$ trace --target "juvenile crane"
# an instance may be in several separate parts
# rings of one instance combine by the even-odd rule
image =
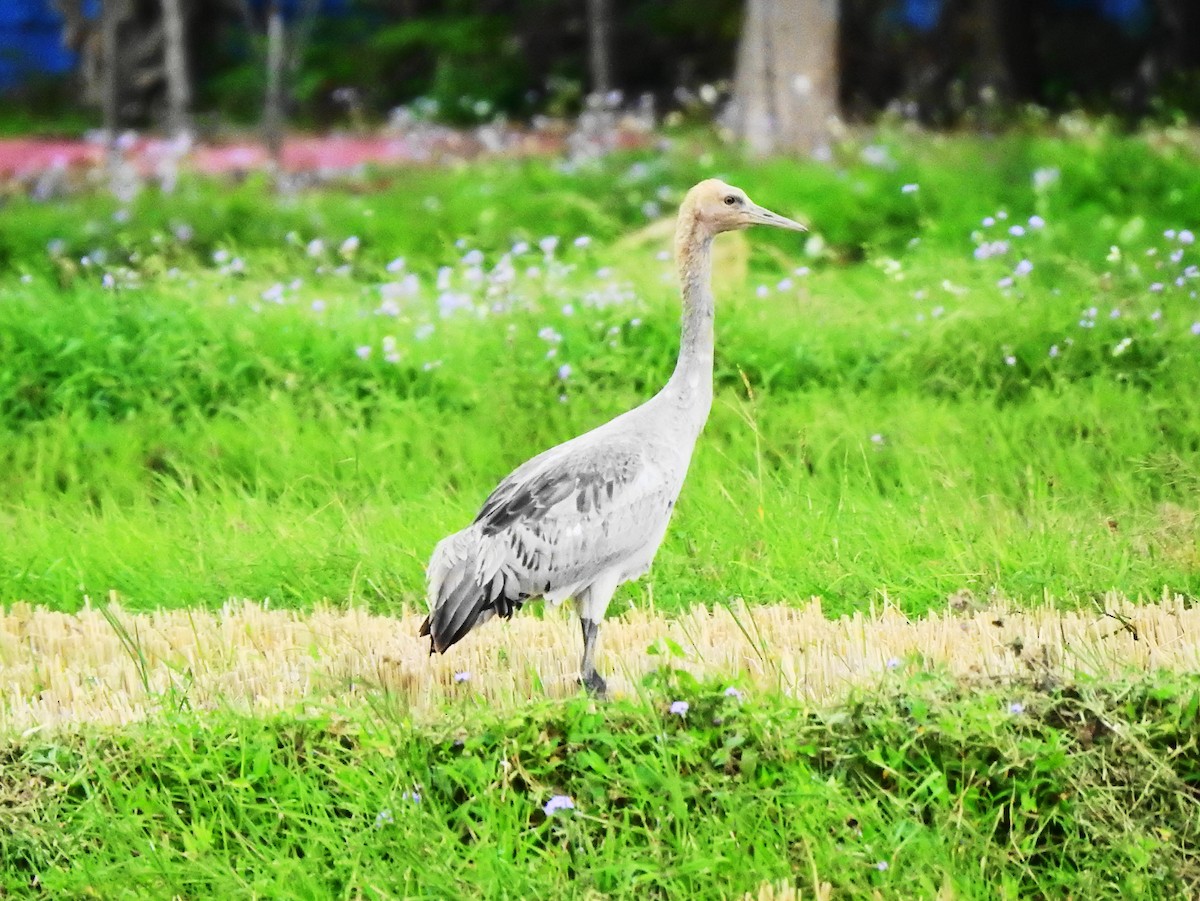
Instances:
[[[535,456],[505,478],[488,498],[470,526],[441,540],[434,551],[427,571],[429,613],[419,634],[431,638],[431,652],[443,653],[477,625],[495,615],[508,617],[527,600],[540,597],[554,604],[574,597],[581,622],[583,645],[580,681],[592,694],[603,695],[607,686],[594,665],[599,624],[617,587],[647,572],[664,536],[687,471],[695,443],[708,416],[712,401],[714,298],[711,290],[712,242],[717,234],[759,224],[802,232],[805,226],[754,204],[742,190],[711,178],[690,189],[681,206],[674,238],[683,307],[681,345],[677,364],[666,386],[645,403],[588,432]]]

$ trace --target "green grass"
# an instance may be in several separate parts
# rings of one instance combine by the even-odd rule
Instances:
[[[883,592],[910,613],[939,608],[961,588],[1036,605],[1049,593],[1070,604],[1111,588],[1134,597],[1200,593],[1200,269],[1200,252],[1178,230],[1200,230],[1200,164],[1171,134],[1120,136],[1097,131],[995,137],[871,135],[886,154],[846,144],[833,165],[745,161],[687,134],[667,148],[581,165],[507,161],[394,172],[282,196],[258,178],[234,184],[184,178],[169,196],[148,185],[125,207],[99,191],[52,204],[6,196],[0,223],[0,604],[26,600],[69,611],[115,590],[128,608],[215,606],[234,595],[304,608],[326,598],[392,612],[421,605],[423,565],[438,538],[468,522],[490,488],[518,462],[647,398],[668,378],[676,351],[678,303],[665,246],[640,230],[702,176],[724,175],[766,206],[812,223],[815,240],[761,232],[721,240],[716,401],[670,532],[651,575],[621,595],[668,611],[734,597],[800,603],[819,594],[829,614],[864,609]],[[1196,681],[1160,673],[1135,684],[962,686],[935,675],[887,674],[880,691],[819,712],[767,695],[742,702],[664,671],[634,700],[529,704],[504,713],[455,704],[439,728],[414,727],[404,699],[371,688],[368,707],[255,719],[187,709],[129,729],[11,738],[0,752],[0,894],[48,897],[736,897],[782,879],[852,897],[1180,897],[1200,890]],[[492,270],[516,241],[533,242],[509,280]],[[544,813],[554,794],[570,795],[576,812]],[[976,246],[1000,239],[1007,252],[975,260]],[[561,239],[550,258],[535,243],[548,234]]]
[[[122,731],[13,741],[0,751],[0,889],[16,896],[136,898],[185,897],[740,897],[769,881],[831,886],[836,896],[1007,898],[1062,896],[1165,898],[1186,896],[1200,886],[1200,828],[1194,796],[1200,783],[1195,680],[1158,679],[1123,685],[958,687],[936,676],[891,677],[879,692],[832,711],[812,711],[773,697],[731,698],[719,686],[682,684],[665,670],[641,698],[598,706],[584,698],[501,715],[463,708],[437,729],[417,728],[384,696],[367,712],[254,720],[181,714]],[[567,795],[575,807],[547,815],[544,807],[554,795]],[[686,716],[670,713],[670,702],[687,698]]]
[[[761,203],[810,221],[823,246],[780,233],[748,232],[746,255],[719,282],[717,400],[666,543],[648,580],[624,591],[668,609],[740,595],[751,601],[824,599],[831,614],[859,608],[884,591],[911,613],[938,606],[956,589],[995,590],[1029,603],[1114,589],[1136,596],[1200,589],[1200,405],[1200,346],[1195,247],[1162,237],[1200,207],[1200,164],[1177,149],[1137,137],[906,138],[882,133],[896,168],[866,165],[851,146],[838,166],[743,162],[683,137],[667,155],[619,157],[572,171],[548,162],[505,162],[373,176],[365,183],[280,197],[256,180],[235,186],[188,180],[171,196],[148,187],[124,213],[102,194],[49,205],[12,199],[0,224],[0,535],[0,596],[70,609],[114,589],[131,608],[219,603],[234,594],[305,606],[322,598],[363,601],[383,611],[422,603],[422,567],[438,537],[466,523],[495,482],[520,461],[645,399],[668,377],[676,348],[678,297],[660,242],[623,239],[645,223],[645,202],[670,210],[690,183],[714,172],[744,185]],[[561,236],[552,264],[535,247],[521,259],[517,278],[484,296],[460,259],[478,248],[488,272],[515,241]],[[386,262],[401,255],[422,291],[380,315]],[[472,304],[505,304],[502,312],[438,314],[437,267]],[[1004,257],[974,260],[975,230],[1013,245]],[[1046,227],[1010,238],[1003,227],[1041,215]],[[1024,258],[1034,266],[1009,289],[997,285]],[[1057,166],[1058,182],[1035,190],[1032,172]],[[987,229],[979,221],[1003,208],[1010,218]]]

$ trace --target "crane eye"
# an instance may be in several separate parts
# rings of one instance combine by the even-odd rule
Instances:
[[[729,206],[735,205],[738,201],[737,197],[733,195],[727,195],[724,199],[724,203]]]

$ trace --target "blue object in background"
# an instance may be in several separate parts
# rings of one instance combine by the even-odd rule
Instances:
[[[0,92],[9,91],[27,82],[31,77],[39,75],[59,75],[70,71],[76,66],[76,55],[62,45],[63,20],[51,6],[49,0],[0,0]]]
[[[1146,22],[1151,15],[1150,0],[1055,0],[1054,6],[1065,9],[1081,9],[1093,11],[1103,18],[1127,29],[1137,28]]]
[[[1098,0],[1099,12],[1101,16],[1124,26],[1133,26],[1137,24],[1148,15],[1146,0]]]
[[[943,4],[943,0],[904,0],[901,12],[901,19],[907,25],[921,32],[927,32],[933,30],[937,25],[941,16]]]

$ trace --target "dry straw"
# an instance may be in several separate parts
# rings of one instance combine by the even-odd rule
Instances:
[[[355,609],[277,610],[251,602],[231,602],[217,612],[178,610],[133,615],[114,602],[69,615],[17,604],[0,616],[0,733],[11,734],[83,724],[121,725],[169,708],[228,709],[255,713],[385,698],[424,718],[451,704],[494,706],[575,692],[578,628],[564,612],[488,623],[442,657],[429,657],[426,642],[417,638],[420,615],[390,618]],[[890,605],[830,621],[818,605],[697,608],[669,619],[634,610],[605,624],[601,639],[601,665],[615,694],[631,692],[645,673],[665,663],[705,677],[727,679],[743,688],[780,690],[818,704],[835,701],[853,687],[877,685],[897,671],[937,667],[962,677],[999,680],[1018,676],[1135,673],[1155,670],[1196,671],[1200,664],[1200,613],[1181,596],[1164,595],[1159,603],[1139,604],[1111,594],[1087,610],[1060,610],[1051,603],[1032,611],[958,601],[942,612],[910,620]]]

